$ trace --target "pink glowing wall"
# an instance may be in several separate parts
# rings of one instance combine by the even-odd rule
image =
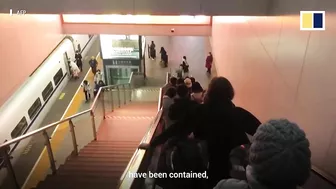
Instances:
[[[0,38],[0,51],[1,57],[0,81],[1,85],[0,96],[0,106],[19,88],[28,77],[42,62],[63,38],[60,17],[57,15],[42,15],[38,16],[34,15],[26,15],[22,16],[16,15],[10,16],[7,14],[0,14],[0,29],[1,33]]]
[[[233,82],[236,92],[235,104],[246,108],[251,111],[263,121],[273,118],[287,118],[299,124],[305,131],[311,143],[312,157],[313,164],[324,171],[336,177],[336,165],[334,161],[336,157],[336,97],[336,89],[335,85],[336,77],[336,45],[335,41],[336,35],[336,15],[326,15],[327,31],[299,31],[299,16],[277,17],[256,17],[237,23],[224,23],[223,17],[215,17],[212,30],[212,45],[218,74],[226,77]]]

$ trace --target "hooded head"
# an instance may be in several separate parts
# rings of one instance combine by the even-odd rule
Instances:
[[[297,124],[291,122],[285,119],[280,119],[276,120],[271,120],[261,125],[253,137],[253,139],[249,154],[249,164],[247,177],[249,181],[254,180],[265,186],[268,188],[295,188],[304,184],[309,177],[311,166],[311,152],[309,148],[309,142],[303,130],[300,129]]]

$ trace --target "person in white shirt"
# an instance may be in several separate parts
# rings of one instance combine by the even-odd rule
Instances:
[[[79,77],[80,70],[77,65],[74,61],[69,61],[69,64],[72,75],[75,79],[78,79]]]
[[[100,69],[98,69],[94,77],[94,80],[95,84],[98,84],[99,81],[103,80],[103,76]]]
[[[91,87],[88,81],[86,80],[84,80],[82,85],[83,89],[83,91],[85,95],[86,102],[87,102],[89,101],[91,97],[90,93],[91,89]]]

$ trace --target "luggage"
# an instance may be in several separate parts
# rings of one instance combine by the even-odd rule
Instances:
[[[230,172],[230,176],[233,178],[240,180],[247,180],[246,175],[246,168],[249,163],[248,156],[249,152],[250,144],[244,144],[246,145],[241,145],[233,149],[230,154],[230,161],[232,165],[232,168]]]

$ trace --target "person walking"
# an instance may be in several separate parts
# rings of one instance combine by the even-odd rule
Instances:
[[[98,63],[95,57],[93,56],[92,56],[90,61],[89,62],[91,69],[92,73],[95,75],[97,71],[97,67]]]
[[[213,61],[213,57],[211,52],[209,52],[209,54],[206,59],[206,63],[205,66],[207,69],[207,73],[211,74],[211,70]]]

